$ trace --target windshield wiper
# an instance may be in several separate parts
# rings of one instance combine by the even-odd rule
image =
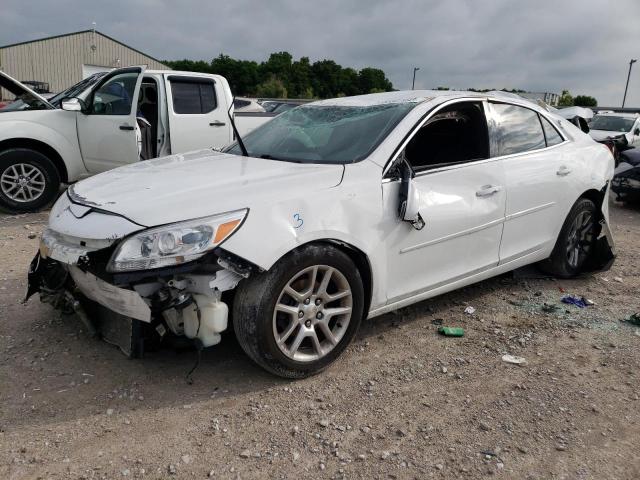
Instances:
[[[228,110],[228,116],[235,136],[238,144],[240,148],[243,155],[247,157],[249,156],[245,146],[236,127],[234,120],[231,114],[231,109],[233,108],[235,100],[235,97],[234,97]]]

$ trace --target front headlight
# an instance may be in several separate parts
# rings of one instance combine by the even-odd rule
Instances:
[[[146,230],[135,234],[123,240],[114,253],[108,265],[107,271],[114,272],[145,270],[177,265],[192,261],[202,256],[219,245],[236,231],[248,213],[248,209],[244,209],[228,213],[171,224]]]

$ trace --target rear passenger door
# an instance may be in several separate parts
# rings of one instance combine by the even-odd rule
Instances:
[[[567,204],[569,196],[566,184],[571,173],[571,166],[565,160],[563,152],[564,138],[548,119],[531,109],[521,106],[504,103],[490,103],[495,127],[493,133],[493,155],[501,158],[505,173],[506,191],[506,205],[504,229],[500,249],[500,265],[528,255],[533,261],[547,257],[555,243],[560,228],[568,210]]]
[[[220,148],[231,142],[229,121],[225,107],[222,86],[214,81],[211,77],[198,76],[168,75],[166,79],[167,103],[168,104],[171,153],[181,153],[206,148]]]

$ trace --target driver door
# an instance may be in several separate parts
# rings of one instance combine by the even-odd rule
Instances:
[[[102,80],[87,99],[86,112],[77,112],[77,128],[80,147],[84,163],[88,171],[92,173],[97,173],[138,161],[138,145],[136,131],[136,122],[137,104],[144,67],[130,67],[113,71]]]
[[[401,153],[416,174],[411,183],[416,192],[413,205],[426,224],[419,231],[409,223],[397,220],[400,181],[392,178],[382,183],[385,215],[387,223],[388,281],[387,285],[388,301],[392,303],[472,277],[498,265],[500,243],[503,227],[506,201],[505,177],[502,161],[490,159],[488,131],[482,101],[453,103],[435,113],[425,126],[418,129]]]

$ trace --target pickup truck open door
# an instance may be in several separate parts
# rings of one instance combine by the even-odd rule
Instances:
[[[85,111],[77,113],[77,122],[78,136],[82,156],[85,166],[90,173],[97,173],[138,161],[138,145],[136,135],[136,124],[137,104],[144,67],[129,67],[115,70],[104,77],[96,86],[85,101]]]
[[[205,148],[205,146],[220,148],[232,142],[231,130],[227,113],[228,106],[223,85],[209,76],[200,76],[195,72],[193,75],[177,75],[169,74],[165,76],[170,133],[171,152],[185,152]]]

